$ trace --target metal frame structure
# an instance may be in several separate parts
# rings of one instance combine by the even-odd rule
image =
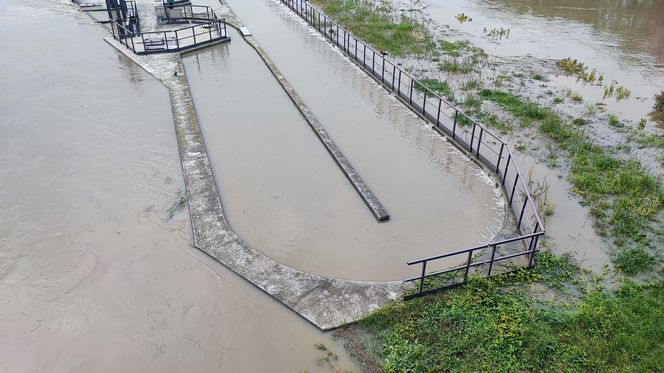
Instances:
[[[218,18],[211,7],[187,4],[179,5],[183,10],[177,18],[168,19],[168,23],[190,23],[194,25],[172,30],[141,32],[139,27],[137,31],[131,28],[125,20],[111,17],[111,11],[109,7],[110,24],[113,37],[135,53],[140,55],[161,53],[178,52],[231,39],[227,32],[225,20]],[[115,8],[115,13],[123,15],[123,7],[120,5]],[[138,20],[138,12],[133,4],[133,13]],[[115,1],[125,2],[127,0],[106,0],[108,4]],[[164,7],[171,6],[164,3]],[[134,3],[129,0],[126,3]]]
[[[479,123],[395,64],[386,58],[387,54],[377,51],[339,25],[305,0],[279,0],[308,23],[339,49],[352,61],[417,114],[431,123],[438,132],[447,136],[458,147],[471,157],[493,172],[500,182],[511,209],[517,220],[516,228],[520,234],[516,237],[483,245],[410,261],[407,265],[421,265],[421,274],[417,277],[406,279],[406,282],[420,281],[418,291],[405,298],[409,299],[462,284],[467,280],[470,269],[484,265],[488,266],[487,277],[496,272],[494,264],[514,258],[525,257],[523,267],[531,268],[535,265],[539,239],[545,232],[533,198],[522,174],[507,143],[501,139],[485,126]],[[460,271],[464,273],[462,281],[425,290],[425,279]],[[457,256],[466,258],[466,264],[458,267],[427,273],[427,263]],[[484,254],[490,249],[490,259],[473,259],[473,255]],[[512,251],[508,254],[497,252],[502,247]]]

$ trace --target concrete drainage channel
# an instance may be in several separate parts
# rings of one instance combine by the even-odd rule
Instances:
[[[400,297],[405,287],[402,281],[353,281],[328,278],[301,271],[279,263],[256,250],[236,234],[228,224],[210,165],[180,54],[141,56],[133,54],[115,39],[106,38],[107,42],[126,55],[163,83],[169,90],[180,155],[187,191],[195,246],[220,262],[296,312],[322,330],[329,330],[361,318],[376,308]],[[380,203],[336,146],[320,123],[263,50],[253,38],[250,32],[225,5],[217,12],[224,15],[228,24],[240,31],[247,42],[258,54],[357,191],[378,221],[386,220],[389,216]]]
[[[322,330],[329,330],[359,319],[378,307],[399,298],[405,285],[400,281],[375,282],[346,280],[327,278],[288,267],[264,255],[249,245],[233,232],[226,220],[208,158],[180,54],[137,55],[112,37],[106,37],[106,41],[164,84],[169,91],[181,162],[184,176],[195,246],[276,299]],[[378,221],[385,220],[389,217],[382,206],[333,143],[308,108],[302,104],[297,95],[269,61],[256,42],[247,37],[247,42],[256,49],[327,148],[372,212]],[[234,27],[241,28],[241,24],[233,22]]]

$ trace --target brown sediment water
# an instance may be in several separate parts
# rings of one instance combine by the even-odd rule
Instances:
[[[545,223],[547,236],[555,239],[555,245],[550,249],[557,254],[570,254],[581,263],[584,267],[600,274],[606,265],[610,265],[610,258],[608,246],[596,232],[593,227],[593,219],[588,208],[582,206],[579,197],[572,195],[570,191],[572,187],[564,177],[561,170],[553,170],[525,154],[519,154],[516,159],[521,169],[531,180],[531,189],[535,194],[539,191],[545,191],[546,198],[552,203],[553,214],[545,218]]]
[[[652,110],[654,94],[659,93],[664,85],[664,2],[656,0],[633,1],[611,0],[552,0],[548,1],[528,0],[428,0],[416,3],[428,19],[439,25],[448,25],[461,33],[456,36],[469,40],[491,55],[510,58],[515,57],[553,59],[574,58],[605,75],[605,86],[613,80],[631,90],[631,98],[627,100],[604,99],[604,89],[593,85],[577,83],[576,77],[551,77],[553,86],[571,89],[582,94],[588,103],[602,102],[607,105],[607,111],[619,114],[629,120],[638,122],[642,118],[648,118],[648,113]],[[509,29],[509,35],[501,38],[487,37],[489,30],[500,28]],[[465,13],[472,21],[459,23],[455,16]],[[404,10],[411,2],[399,2]]]
[[[184,62],[212,166],[230,224],[237,233],[263,253],[284,264],[309,272],[339,278],[373,280],[400,279],[417,274],[419,269],[406,266],[408,260],[450,251],[488,242],[502,226],[504,215],[502,196],[490,178],[476,165],[386,92],[277,3],[259,0],[229,3],[317,117],[390,214],[389,223],[377,224],[315,136],[254,51],[234,32],[234,42],[185,57]]]
[[[0,8],[0,42],[4,48],[0,80],[0,370],[11,372],[44,371],[180,371],[267,372],[333,371],[328,366],[315,364],[320,354],[312,345],[320,341],[339,354],[339,367],[354,369],[342,347],[306,321],[193,247],[186,206],[169,219],[168,209],[178,200],[178,192],[184,188],[167,89],[101,40],[107,34],[66,3],[8,0]]]

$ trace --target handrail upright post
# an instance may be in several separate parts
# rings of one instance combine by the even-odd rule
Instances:
[[[442,98],[439,97],[439,103],[437,112],[436,125],[438,127],[440,127],[440,117],[442,106]]]
[[[422,114],[424,115],[426,114],[425,110],[427,95],[427,91],[425,86],[424,92],[424,96],[422,108]]]
[[[477,124],[473,120],[473,127],[469,144],[469,150],[472,155],[473,149],[473,147],[472,147],[474,140],[474,136]]]
[[[505,182],[507,173],[508,171],[509,166],[511,159],[511,151],[508,155],[508,159],[507,160],[505,169],[503,177],[503,183]]]
[[[193,25],[191,28],[193,37],[193,42],[195,46],[196,43],[196,35],[195,30]]]
[[[385,63],[385,55],[382,55],[382,62],[381,79],[381,83],[384,83],[384,79]]]
[[[366,44],[363,43],[363,66],[366,70]]]
[[[399,69],[397,88],[397,92],[400,97],[401,95],[401,79],[402,71],[403,70]]]
[[[455,132],[457,124],[458,110],[455,109],[454,121],[453,125],[452,138],[455,139]]]
[[[513,197],[515,193],[517,183],[519,179],[519,175],[517,172],[515,179],[515,180],[511,193],[509,201],[510,206],[511,205],[513,200]]]
[[[491,274],[494,261],[496,249],[496,245],[492,245],[492,251],[491,258],[489,263],[489,267],[487,276],[490,276]]]
[[[499,169],[502,158],[502,156],[505,144],[506,143],[502,142],[497,162],[496,169],[495,173],[499,176]]]
[[[164,38],[166,49],[166,50],[170,49],[168,47],[168,40],[167,36],[166,31],[163,32]]]
[[[412,99],[414,84],[414,82],[411,76],[410,86],[409,99],[409,104],[412,105]]]
[[[375,76],[375,50],[372,49],[372,76]]]
[[[468,253],[468,257],[466,266],[464,274],[464,282],[467,282],[467,280],[471,263],[473,250],[470,250]]]
[[[396,66],[394,65],[393,64],[392,81],[392,89],[394,92],[395,88],[395,80],[396,70]]]
[[[524,199],[524,200],[520,215],[517,226],[517,230],[520,230],[522,221],[527,203],[528,201],[527,197],[526,199]]]
[[[420,283],[419,293],[422,293],[424,284],[427,261],[426,261],[422,262],[421,280]]]
[[[175,33],[176,47],[179,50],[180,49],[178,33],[177,34],[178,30],[175,30],[174,33]]]
[[[476,150],[476,155],[479,159],[480,155],[480,149],[482,137],[484,130],[484,128],[482,127],[480,127],[480,133],[478,138],[478,142]]]

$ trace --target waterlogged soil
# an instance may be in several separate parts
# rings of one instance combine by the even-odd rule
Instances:
[[[277,3],[260,0],[229,3],[323,125],[390,214],[390,222],[378,223],[255,52],[237,33],[232,32],[233,42],[186,57],[184,62],[210,158],[226,213],[233,229],[260,251],[282,263],[309,272],[340,278],[368,280],[401,279],[416,275],[419,269],[406,266],[408,260],[486,243],[491,240],[504,223],[503,197],[494,183],[481,169],[329,46]]]
[[[92,371],[301,372],[331,372],[330,363],[341,370],[356,370],[340,345],[286,308],[193,247],[187,209],[176,209],[169,220],[169,208],[178,204],[178,192],[184,188],[167,90],[103,41],[107,33],[67,3],[7,0],[0,9],[0,41],[5,49],[0,77],[0,296],[0,370],[11,372],[46,371],[88,372]],[[338,353],[338,360],[315,362],[327,352],[316,349],[312,344],[321,343]]]

